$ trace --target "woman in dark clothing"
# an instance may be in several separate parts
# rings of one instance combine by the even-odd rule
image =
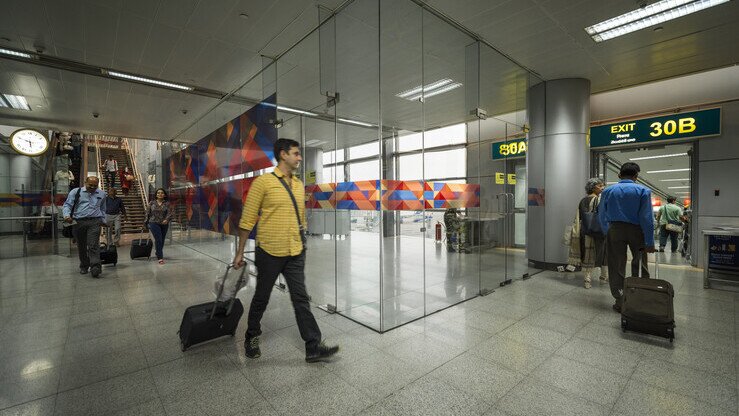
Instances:
[[[168,228],[169,221],[171,220],[173,214],[172,210],[167,201],[167,196],[166,191],[162,188],[158,188],[155,193],[155,199],[149,203],[147,211],[147,220],[148,226],[155,240],[155,251],[159,264],[164,264],[163,255],[163,247]]]
[[[593,269],[597,267],[601,269],[600,280],[605,283],[608,279],[608,274],[606,266],[605,245],[605,236],[601,235],[594,236],[584,235],[582,227],[582,220],[587,212],[596,212],[600,199],[599,195],[605,187],[605,183],[599,178],[590,178],[586,184],[585,188],[587,196],[582,199],[578,205],[578,210],[571,241],[568,263],[575,266],[580,265],[584,273],[584,288],[591,288],[591,277]]]

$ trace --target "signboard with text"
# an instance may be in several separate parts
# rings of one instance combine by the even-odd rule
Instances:
[[[721,108],[710,109],[628,121],[590,127],[590,148],[669,141],[681,139],[690,139],[721,135]]]
[[[739,244],[739,236],[727,236],[709,235],[708,268],[715,268],[733,270],[739,270],[739,253],[736,248]]]
[[[527,142],[525,136],[520,138],[512,139],[502,142],[498,142],[492,143],[492,159],[494,160],[515,158],[524,157],[526,156],[527,146]]]

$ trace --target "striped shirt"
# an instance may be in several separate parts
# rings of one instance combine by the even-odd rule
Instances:
[[[277,167],[274,171],[275,175],[269,174],[262,175],[254,180],[249,190],[239,225],[241,229],[252,230],[258,221],[256,242],[258,246],[273,256],[282,257],[299,255],[303,249],[298,223],[292,201],[287,191],[276,175],[283,178],[290,187],[296,200],[302,223],[305,226],[305,190],[302,182],[294,176],[289,181]]]

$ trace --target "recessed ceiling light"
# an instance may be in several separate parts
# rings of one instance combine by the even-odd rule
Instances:
[[[635,161],[646,160],[663,158],[674,157],[686,156],[689,154],[685,153],[677,153],[675,154],[669,154],[661,155],[649,156],[633,158],[628,159],[631,161]]]
[[[452,83],[454,80],[448,79],[442,79],[428,84],[424,86],[417,86],[408,90],[406,90],[395,95],[401,98],[407,98],[415,95],[423,91],[429,91]]]
[[[102,69],[101,71],[106,74],[112,77],[135,81],[175,89],[189,91],[191,91],[195,88],[188,86],[154,79],[140,76],[136,75]]]
[[[662,0],[585,28],[586,32],[592,37],[595,42],[601,42],[674,19],[725,3],[731,0]]]
[[[668,187],[668,189],[688,189],[691,187],[689,186],[675,186],[671,187]]]
[[[346,123],[353,124],[366,127],[374,127],[374,125],[369,123],[359,121],[348,119],[342,118],[338,118],[338,120]]]
[[[451,83],[453,84],[446,85],[440,88],[435,89],[431,91],[418,94],[414,96],[407,98],[408,100],[413,101],[420,99],[424,99],[447,92],[462,86],[464,84],[458,83]]]
[[[659,181],[665,182],[669,182],[686,181],[690,181],[690,178],[679,178],[675,179],[663,179]]]
[[[318,116],[316,115],[318,114],[307,111],[292,108],[284,106],[279,105],[275,108],[278,110],[292,113],[305,115],[310,116]]]
[[[43,108],[43,105],[39,104],[38,104],[34,107],[39,108]]]
[[[19,57],[29,59],[33,58],[30,54],[26,53],[3,48],[0,48],[0,54],[10,56]]]
[[[0,102],[2,102],[1,106],[16,109],[30,111],[32,111],[26,100],[24,96],[6,94],[2,94],[0,97]]]
[[[690,171],[690,168],[682,168],[678,169],[660,170],[648,171],[646,172],[650,174],[657,173],[664,173],[677,172],[681,172]]]

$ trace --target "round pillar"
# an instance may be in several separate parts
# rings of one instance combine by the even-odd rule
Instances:
[[[527,241],[527,256],[537,267],[548,268],[567,263],[568,249],[562,243],[565,227],[573,222],[579,201],[584,195],[584,185],[589,173],[589,162],[587,140],[589,132],[590,116],[589,100],[590,96],[590,81],[586,79],[559,79],[539,83],[528,89],[527,108],[530,130],[528,136],[527,162],[528,178]]]

